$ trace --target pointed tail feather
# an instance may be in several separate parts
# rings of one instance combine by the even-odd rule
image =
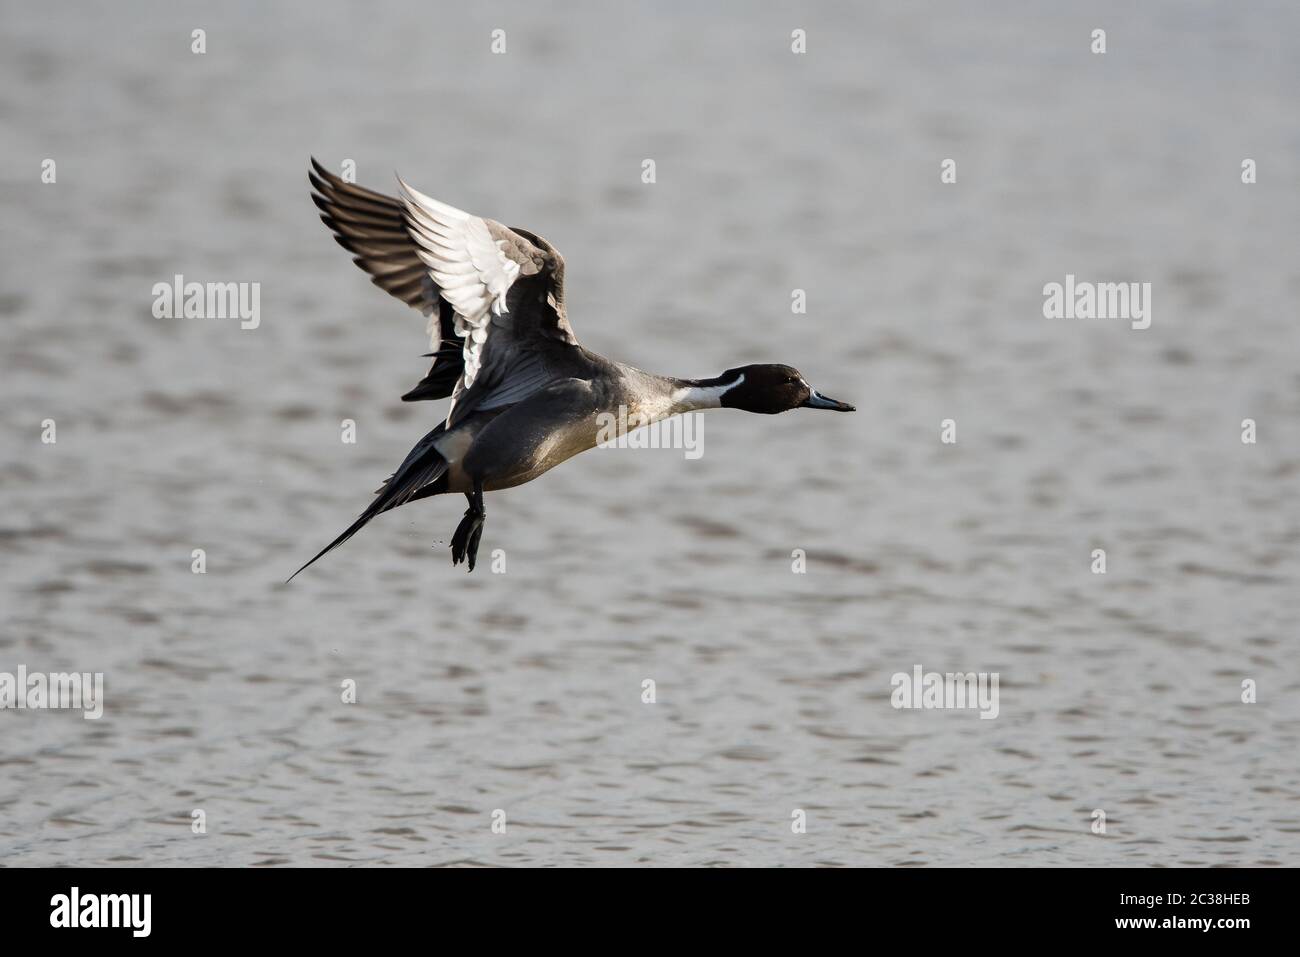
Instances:
[[[376,515],[401,505],[413,499],[431,494],[430,486],[446,473],[449,464],[433,446],[433,440],[444,431],[444,425],[440,424],[418,443],[395,473],[377,492],[377,496],[356,521],[311,559],[291,575],[286,584],[326,554],[348,540]]]
[[[286,584],[290,582],[301,572],[332,550],[345,542],[350,538],[374,516],[367,511],[333,541],[297,570],[286,580]]]

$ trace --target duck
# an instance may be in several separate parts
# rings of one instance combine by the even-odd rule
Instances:
[[[565,260],[549,242],[534,232],[471,214],[418,192],[398,176],[396,198],[361,186],[331,173],[313,157],[308,176],[320,218],[374,284],[427,317],[432,363],[428,373],[400,398],[408,402],[451,398],[447,414],[411,450],[356,520],[290,577],[290,581],[382,513],[423,498],[461,493],[469,504],[450,542],[453,566],[465,563],[473,572],[486,520],[485,495],[527,483],[598,443],[599,423],[622,411],[626,429],[679,414],[721,408],[771,415],[797,409],[856,411],[852,405],[821,395],[796,368],[782,364],[752,364],[729,369],[714,378],[692,379],[652,374],[584,349],[574,333],[565,307]]]

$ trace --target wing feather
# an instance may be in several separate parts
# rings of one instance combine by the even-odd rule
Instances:
[[[463,349],[464,371],[459,390],[472,386],[480,370],[490,314],[501,315],[507,311],[507,293],[526,265],[535,274],[540,267],[534,260],[541,251],[517,236],[518,244],[508,246],[504,236],[497,236],[488,221],[431,198],[412,187],[398,176],[399,195],[405,207],[407,229],[415,243],[417,256],[426,266],[442,297],[452,305],[456,315],[456,331],[465,338]],[[507,248],[518,252],[519,259],[506,255]],[[508,231],[498,225],[498,231]]]
[[[449,397],[463,371],[462,342],[454,327],[454,308],[440,297],[407,227],[405,206],[401,201],[342,180],[313,159],[309,179],[314,191],[310,196],[338,244],[353,254],[353,262],[369,274],[373,283],[400,300],[428,316],[428,332],[434,360],[429,374],[403,397],[406,401]]]
[[[471,214],[419,192],[398,177],[398,198],[390,197],[342,180],[313,159],[309,179],[314,189],[312,199],[335,238],[380,287],[428,316],[434,368],[404,399],[453,397],[448,424],[475,408],[492,408],[531,393],[549,381],[542,350],[577,343],[563,308],[563,260],[553,247],[535,234]],[[521,277],[528,280],[525,292],[518,284]]]

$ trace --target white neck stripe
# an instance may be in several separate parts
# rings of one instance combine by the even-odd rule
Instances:
[[[674,405],[680,411],[689,411],[708,408],[717,408],[721,406],[721,399],[727,392],[743,383],[746,376],[742,373],[735,382],[714,386],[694,386],[678,389],[674,391],[671,398]]]

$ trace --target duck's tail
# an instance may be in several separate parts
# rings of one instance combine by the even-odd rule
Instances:
[[[397,470],[376,493],[376,497],[355,522],[293,574],[286,583],[329,552],[347,541],[376,515],[406,503],[412,499],[426,496],[440,490],[432,486],[447,473],[448,463],[434,446],[434,440],[445,431],[445,424],[440,424],[414,447]]]

